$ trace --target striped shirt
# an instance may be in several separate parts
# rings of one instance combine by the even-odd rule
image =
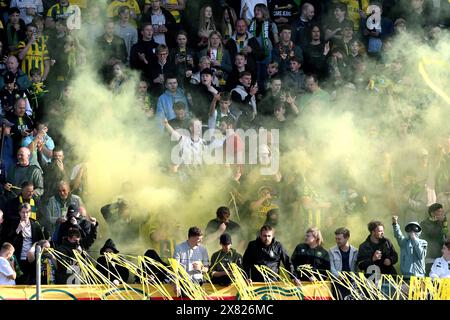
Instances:
[[[44,74],[44,61],[50,59],[47,47],[44,38],[40,37],[31,45],[23,59],[21,67],[23,72],[29,76],[31,69],[36,68],[41,71],[41,76],[45,75]],[[26,47],[26,43],[22,40],[18,45],[19,51]]]
[[[59,3],[54,5],[48,10],[47,14],[47,18],[48,17],[52,18],[55,22],[58,18],[62,18],[67,19],[67,17],[69,16],[68,12],[67,14],[68,6],[61,6]]]

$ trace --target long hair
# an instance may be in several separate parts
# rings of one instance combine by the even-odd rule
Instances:
[[[211,48],[211,39],[213,35],[217,35],[219,37],[220,41],[219,45],[219,49],[225,49],[223,48],[223,44],[222,40],[223,41],[221,33],[218,31],[213,31],[209,36],[207,50],[210,50]]]
[[[200,9],[199,26],[199,30],[203,30],[203,29],[207,31],[212,30],[217,30],[214,21],[214,11],[210,19],[208,29],[206,25],[207,23],[205,15],[205,9],[209,7],[212,11],[212,7],[209,5],[205,5]]]
[[[227,34],[228,32],[227,22],[225,20],[225,12],[227,12],[229,17],[231,27],[233,32],[235,31],[235,24],[237,20],[238,20],[237,15],[234,9],[228,6],[226,6],[222,14],[221,25],[221,31],[223,35]]]
[[[307,30],[307,36],[308,42],[311,42],[312,40],[312,31],[316,26],[319,29],[320,33],[320,42],[323,43],[323,41],[324,33],[322,28],[319,23],[314,23],[310,25],[310,26]]]
[[[269,21],[270,19],[270,14],[268,8],[265,4],[259,3],[260,4],[256,4],[254,8],[254,10],[255,12],[258,7],[262,12],[263,16],[263,21]],[[256,20],[256,15],[255,18]]]
[[[320,230],[316,227],[311,227],[307,229],[306,233],[312,233],[315,239],[318,246],[322,246],[323,244],[323,238]]]

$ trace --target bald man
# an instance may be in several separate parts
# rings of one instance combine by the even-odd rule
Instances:
[[[301,14],[299,19],[295,23],[293,27],[293,32],[292,39],[294,39],[294,43],[302,48],[304,48],[308,41],[307,32],[311,25],[313,19],[315,15],[315,10],[314,6],[309,3],[304,3],[301,8]]]
[[[10,55],[7,60],[6,63],[6,67],[7,67],[0,76],[0,89],[4,88],[5,84],[4,79],[4,75],[9,71],[13,73],[15,75],[16,79],[16,83],[18,86],[20,90],[27,90],[31,86],[31,82],[26,74],[19,68],[19,64],[18,59],[14,55]]]
[[[18,150],[17,155],[17,159],[18,161],[16,165],[11,167],[7,175],[6,182],[3,186],[5,191],[5,195],[7,199],[11,199],[17,197],[22,192],[20,187],[25,181],[32,182],[34,186],[34,190],[33,194],[37,197],[41,197],[44,191],[43,184],[43,179],[42,172],[40,168],[34,165],[30,164],[30,157],[31,153],[29,149],[25,147],[23,147]]]

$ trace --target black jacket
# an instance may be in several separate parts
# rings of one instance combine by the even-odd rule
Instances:
[[[67,268],[67,265],[72,266],[76,265],[76,262],[73,260],[75,257],[73,250],[76,250],[79,245],[78,243],[72,243],[65,239],[62,241],[62,245],[57,247],[57,250],[62,254],[58,256],[57,265],[56,279],[56,284],[68,284],[69,277],[74,274],[74,270]],[[74,284],[71,280],[69,284]],[[78,268],[74,268],[76,272]]]
[[[251,37],[253,38],[248,39],[248,46],[251,47],[252,51],[251,53],[246,55],[247,61],[247,67],[251,70],[256,70],[256,62],[264,59],[265,55],[263,50],[255,37]],[[228,50],[232,64],[234,65],[235,58],[238,52],[236,41],[231,37],[227,42],[225,48]]]
[[[20,117],[15,114],[11,114],[6,117],[9,121],[13,123],[14,125],[11,129],[11,136],[13,140],[14,154],[17,154],[18,149],[23,146],[21,144],[23,138],[21,132],[26,130],[33,131],[34,127],[34,124],[32,119],[27,115],[26,114],[22,117]]]
[[[359,269],[365,272],[369,266],[373,265],[377,265],[380,269],[382,274],[397,274],[394,266],[398,261],[398,255],[391,241],[386,238],[381,239],[378,244],[373,243],[370,239],[369,235],[365,242],[364,242],[359,246],[358,253],[357,261]],[[382,257],[380,260],[373,262],[372,259],[373,255],[376,250],[380,250],[382,253]],[[391,266],[385,266],[383,262],[386,258],[391,260]]]
[[[16,256],[17,260],[20,260],[21,253],[23,245],[23,241],[24,239],[21,231],[18,235],[16,232],[17,226],[18,228],[18,222],[16,225],[11,228],[10,228],[7,242],[8,241],[14,246],[15,250],[14,255]],[[31,229],[31,233],[32,243],[39,241],[44,239],[44,235],[40,224],[31,220],[30,219]]]
[[[226,286],[231,284],[231,278],[227,275],[222,276],[218,277],[212,277],[212,272],[218,272],[225,271],[225,269],[229,269],[229,265],[232,263],[236,264],[238,267],[242,268],[242,259],[243,261],[242,255],[238,253],[235,249],[231,249],[231,251],[226,253],[221,250],[214,253],[211,257],[211,266],[210,270],[211,278],[212,283]]]
[[[259,237],[257,239],[250,242],[243,256],[243,269],[246,273],[248,278],[256,282],[264,282],[264,278],[255,267],[263,265],[267,267],[278,274],[280,269],[280,264],[283,263],[284,267],[293,275],[294,270],[289,256],[281,243],[273,239],[272,243],[268,246],[264,245]],[[272,280],[276,281],[277,279],[273,278]]]
[[[189,92],[192,94],[193,104],[190,109],[193,115],[201,120],[203,124],[208,124],[210,106],[212,99],[213,101],[214,95],[210,92],[209,92],[206,86],[202,84],[192,85],[189,88]],[[221,89],[213,87],[218,91]]]
[[[147,61],[150,65],[151,62],[156,60],[156,49],[158,45],[152,38],[150,41],[146,41],[140,40],[132,46],[130,56],[130,68],[135,69],[142,71],[146,69],[147,65],[139,59],[139,53],[144,53]],[[150,77],[148,74],[148,78]]]
[[[165,19],[165,25],[168,30],[165,34],[166,43],[168,47],[174,47],[176,42],[175,42],[178,26],[175,19],[171,13],[167,10],[166,9],[161,7],[162,13],[164,15]],[[142,15],[141,23],[152,23],[152,18],[151,20],[152,12],[151,8],[150,8],[147,13]]]
[[[301,276],[301,273],[297,271],[297,267],[304,265],[309,265],[313,268],[311,269],[320,271],[323,276],[326,276],[326,270],[330,270],[330,261],[328,252],[324,248],[320,246],[315,248],[310,248],[306,243],[302,243],[297,245],[294,251],[291,259],[298,278],[302,280],[308,280],[308,276],[306,275]]]
[[[150,83],[151,89],[151,93],[157,98],[165,92],[165,86],[166,85],[162,84],[155,83],[152,81],[159,77],[160,74],[163,74],[165,79],[169,75],[176,75],[176,67],[168,60],[162,67],[157,60],[153,60],[144,70],[144,76]]]
[[[105,256],[103,255],[97,259],[97,263],[96,268],[99,272],[109,280],[111,281],[116,280],[118,280],[125,283],[128,281],[129,273],[128,269],[122,266],[116,264],[114,265],[107,261]]]
[[[19,197],[14,197],[16,198],[9,199],[6,203],[5,208],[3,208],[4,214],[5,225],[11,225],[17,227],[18,224],[20,220],[20,216],[19,211],[18,209],[21,203]],[[34,208],[32,208],[32,212],[34,210],[36,211],[37,219],[38,221],[42,216],[41,207],[41,203],[40,202],[37,198],[33,196],[32,199],[34,200],[35,204]],[[30,203],[29,201],[25,200],[23,202]]]
[[[59,226],[59,230],[57,235],[56,244],[60,246],[63,242],[63,239],[67,236],[70,228],[75,228],[79,230],[81,235],[80,245],[84,250],[88,250],[90,248],[97,238],[98,224],[94,225],[89,221],[83,218],[79,218],[81,219],[77,219],[77,224],[73,225],[70,221],[66,221]]]
[[[96,40],[97,49],[101,56],[103,63],[107,63],[110,59],[114,58],[119,60],[125,63],[127,60],[127,55],[126,46],[124,40],[118,36],[114,35],[113,39],[111,43],[108,43],[105,39],[103,34]]]
[[[169,265],[162,260],[157,252],[153,249],[149,249],[145,252],[144,256],[155,261],[152,263],[146,260],[142,266],[137,270],[143,278],[148,278],[152,276],[156,277],[157,280],[163,283],[169,283],[170,281],[169,276],[163,267],[169,267]],[[135,276],[135,283],[142,283],[141,277]]]

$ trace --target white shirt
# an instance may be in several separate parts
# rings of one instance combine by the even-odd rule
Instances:
[[[31,248],[33,244],[32,242],[31,233],[31,224],[28,224],[22,232],[23,238],[23,242],[22,249],[20,257],[21,260],[27,260],[27,256],[28,252]],[[30,236],[25,236],[25,235],[29,235]]]
[[[446,260],[442,257],[435,259],[430,272],[430,277],[433,278],[450,278],[450,260],[448,261]]]
[[[14,279],[7,278],[15,273],[11,266],[8,260],[3,257],[0,257],[0,285],[14,285],[16,284]]]
[[[191,277],[191,278],[196,280],[200,280],[204,277],[201,272],[193,269],[193,262],[201,262],[205,267],[209,266],[209,262],[207,250],[204,246],[200,245],[193,248],[190,247],[187,241],[175,246],[174,255],[174,259],[178,261],[181,265]]]
[[[196,141],[192,140],[191,137],[182,136],[179,142],[179,146],[181,154],[182,163],[186,165],[199,165],[203,164],[203,153],[205,149],[205,142],[201,137]]]
[[[161,10],[161,14],[156,15],[154,14],[151,15],[151,21],[152,25],[156,25],[159,26],[164,25],[166,24],[166,20],[164,15]],[[153,35],[153,38],[156,43],[161,44],[166,44],[165,33],[159,33],[155,32]],[[155,26],[153,29],[155,30]]]

